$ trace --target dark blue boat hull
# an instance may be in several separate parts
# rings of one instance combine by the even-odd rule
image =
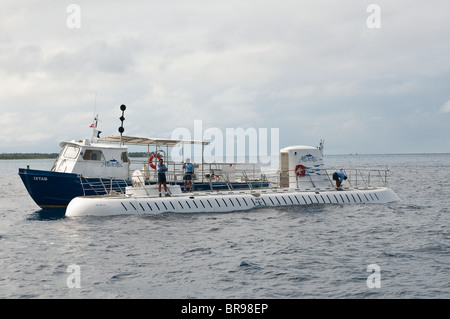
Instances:
[[[124,193],[125,187],[131,185],[131,180],[123,180],[106,178],[86,177],[73,173],[64,173],[40,170],[28,169],[19,168],[19,174],[28,192],[37,205],[43,209],[56,208],[65,208],[74,197],[87,195],[103,195],[111,191],[120,192]],[[215,190],[242,189],[269,187],[267,182],[252,181],[250,182],[234,182],[230,183],[224,182],[194,182],[194,189],[198,191]],[[183,187],[184,183],[181,181],[176,183]]]

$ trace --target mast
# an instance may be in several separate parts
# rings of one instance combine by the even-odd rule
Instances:
[[[120,107],[121,112],[122,110],[122,115],[119,119],[121,120],[121,125],[118,130],[120,134],[120,144],[118,145],[122,146],[123,145],[122,142],[122,135],[124,131],[123,124],[124,119],[125,121],[124,114],[125,109],[126,111],[126,107],[123,103]]]
[[[97,130],[98,121],[98,113],[94,118],[93,122],[90,127],[92,128],[92,134],[90,140],[91,144],[92,142],[96,142],[96,139],[100,137],[99,135],[102,132]]]

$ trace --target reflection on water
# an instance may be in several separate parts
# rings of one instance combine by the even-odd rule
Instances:
[[[56,220],[65,218],[65,213],[66,209],[64,208],[53,208],[49,209],[39,209],[27,216],[26,220],[40,220],[45,221],[52,220]]]

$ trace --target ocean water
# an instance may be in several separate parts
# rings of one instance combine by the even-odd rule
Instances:
[[[50,169],[53,160],[0,160],[0,298],[169,298],[233,299],[374,298],[450,298],[450,154],[420,154],[416,155],[363,155],[325,156],[325,165],[331,167],[390,168],[389,185],[400,197],[402,201],[380,205],[316,205],[219,214],[178,214],[73,218],[66,218],[61,213],[47,214],[37,207],[26,191],[18,175],[18,168],[28,166],[38,169]],[[376,274],[376,280],[368,283],[368,277]],[[373,264],[378,266],[379,272],[372,273]]]

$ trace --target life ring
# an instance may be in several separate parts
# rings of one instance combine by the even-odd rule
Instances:
[[[159,154],[156,153],[152,154],[149,158],[148,163],[149,161],[149,166],[153,168],[154,169],[156,169],[156,165],[154,163],[153,165],[153,160],[156,156],[158,159],[158,160],[162,158],[161,157]]]
[[[297,176],[304,176],[306,172],[306,170],[305,166],[304,166],[300,164],[298,165],[296,165],[294,171]]]

